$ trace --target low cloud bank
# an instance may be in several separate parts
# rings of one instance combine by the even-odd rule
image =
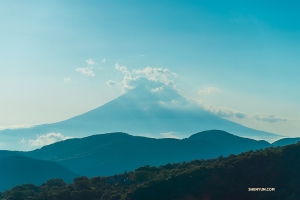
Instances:
[[[30,140],[32,139],[27,140],[23,138],[21,141],[21,143],[29,144],[29,146],[34,147],[40,147],[54,143],[60,141],[72,138],[72,137],[62,135],[61,133],[56,133],[52,132],[47,134],[38,136],[37,137],[35,140]]]

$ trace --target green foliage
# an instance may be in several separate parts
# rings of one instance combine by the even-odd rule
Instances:
[[[70,199],[79,200],[83,199],[118,200],[137,200],[141,199],[146,200],[158,199],[171,200],[198,199],[220,199],[225,200],[246,199],[286,199],[288,200],[299,199],[300,195],[300,158],[300,143],[283,147],[272,147],[264,150],[250,151],[237,155],[231,155],[227,157],[218,157],[217,159],[201,160],[196,160],[174,164],[171,163],[157,167],[147,165],[130,172],[109,177],[96,177],[88,178],[84,176],[73,179],[75,183],[67,184],[60,179],[52,179],[40,186],[29,184],[14,187],[10,190],[0,193],[0,199],[13,200],[22,199],[54,199],[61,200]],[[248,188],[275,188],[277,192],[248,192]],[[124,180],[129,180],[129,184],[124,184]]]

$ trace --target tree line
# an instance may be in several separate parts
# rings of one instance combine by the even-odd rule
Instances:
[[[189,162],[175,163],[171,163],[156,167],[147,165],[132,171],[107,177],[95,177],[89,178],[84,176],[75,178],[73,183],[66,183],[61,179],[52,179],[39,186],[28,184],[17,186],[0,194],[0,199],[11,200],[49,200],[87,199],[96,200],[150,200],[154,199],[175,200],[219,199],[226,200],[243,199],[247,200],[258,199],[288,199],[292,200],[300,198],[300,143],[296,144],[282,147],[272,147],[262,150],[250,151],[237,155],[231,155],[227,157],[219,157],[215,159],[203,160],[194,160]],[[265,192],[258,192],[248,191],[249,188],[275,188],[275,191]]]

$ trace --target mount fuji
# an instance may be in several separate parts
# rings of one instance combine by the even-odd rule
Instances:
[[[124,132],[135,135],[159,138],[168,137],[185,138],[197,132],[215,129],[223,130],[238,136],[258,139],[271,140],[275,140],[281,138],[281,136],[268,132],[252,129],[220,117],[206,110],[201,106],[194,102],[187,100],[176,91],[170,87],[163,85],[151,86],[145,84],[136,87],[115,99],[99,107],[85,113],[57,123],[45,124],[34,126],[30,128],[12,129],[8,129],[0,131],[0,142],[2,142],[2,149],[13,150],[31,150],[35,148],[29,144],[28,141],[33,141],[38,137],[50,133],[59,133],[64,136],[75,137],[84,137],[95,134],[115,132]]]

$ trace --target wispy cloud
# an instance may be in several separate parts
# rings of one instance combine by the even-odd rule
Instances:
[[[5,126],[0,126],[0,130],[9,129],[17,129],[24,128],[28,128],[32,127],[32,125],[26,124],[21,124],[19,125]]]
[[[300,119],[292,118],[288,118],[282,117],[278,115],[270,114],[260,113],[258,113],[251,116],[252,117],[257,120],[262,121],[268,122],[272,123],[277,122],[294,121],[300,121]]]
[[[116,81],[110,80],[106,82],[107,85],[111,87],[112,87],[116,85]]]
[[[131,74],[131,72],[126,68],[128,67],[119,65],[118,61],[115,65],[115,69],[119,70],[124,75],[123,80],[119,83],[123,86],[123,90],[125,91],[129,89],[131,89],[134,87],[129,86],[128,83],[133,80]]]
[[[221,90],[219,88],[215,87],[208,87],[204,88],[198,91],[198,94],[202,94],[200,95],[204,94],[208,94],[219,93]]]
[[[95,65],[96,63],[93,59],[89,59],[85,61],[88,63],[86,64],[91,65]]]
[[[132,89],[140,85],[146,85],[152,88],[153,89],[155,89],[164,85],[176,89],[176,86],[174,82],[173,78],[178,76],[176,73],[172,72],[168,69],[156,68],[147,67],[143,69],[134,69],[131,73],[126,66],[122,66],[117,62],[115,66],[115,69],[120,70],[123,75],[124,76],[122,81],[118,83],[117,81],[115,85],[121,85],[124,91],[127,91],[128,89]],[[135,77],[132,76],[135,75]]]
[[[147,67],[143,69],[134,69],[133,72],[134,73],[142,76],[148,78],[146,79],[152,80],[157,82],[161,82],[167,85],[171,86],[175,86],[173,78],[178,76],[176,73],[172,72],[168,69],[158,68],[154,68],[147,66],[149,67]]]
[[[91,76],[91,77],[95,76],[95,75],[92,69],[88,68],[77,68],[76,71],[86,76]]]
[[[176,133],[177,132],[173,132],[169,131],[171,132],[160,133],[163,137],[164,138],[172,138],[179,139],[179,137],[175,135]]]
[[[86,76],[94,77],[95,75],[94,70],[93,72],[93,68],[98,66],[98,64],[92,59],[88,59],[87,61],[86,59],[86,63],[89,65],[87,67],[77,68],[75,70],[80,73]],[[99,66],[99,69],[103,69],[103,68]]]
[[[233,117],[233,116],[241,119],[247,117],[247,114],[246,114],[242,112],[237,111],[227,107],[222,107],[214,108],[210,107],[206,110],[208,110],[212,113],[221,117]]]
[[[64,77],[64,82],[67,83],[71,82],[71,78],[69,77],[65,78]]]
[[[211,106],[206,106],[201,103],[200,103],[203,108],[208,111],[212,113],[221,117],[235,117],[239,119],[247,118],[249,119],[253,119],[258,121],[262,121],[272,123],[279,122],[296,121],[300,121],[300,119],[294,118],[290,118],[284,117],[277,115],[273,114],[259,113],[253,114],[249,114],[242,112],[226,107],[219,107],[215,108]]]
[[[155,92],[153,93],[163,91],[164,87],[165,86],[160,86],[162,87],[158,87],[150,90],[152,91],[150,92]]]
[[[61,134],[62,133],[56,133],[52,132],[44,135],[38,136],[37,135],[37,139],[33,140],[25,140],[24,137],[21,141],[22,143],[26,143],[33,147],[40,147],[54,143],[60,141],[72,138],[73,137],[67,137]]]

